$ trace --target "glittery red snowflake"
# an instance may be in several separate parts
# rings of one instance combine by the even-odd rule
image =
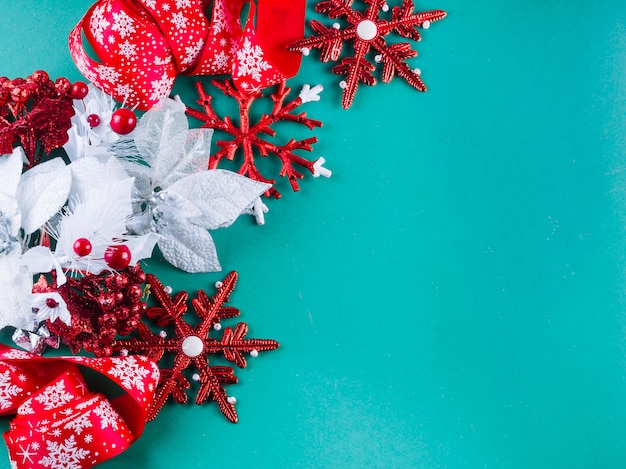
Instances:
[[[386,12],[390,9],[385,0],[363,0],[368,6],[363,14],[352,8],[353,0],[324,0],[316,5],[316,11],[333,19],[344,17],[349,24],[344,30],[338,22],[330,28],[313,19],[310,24],[316,35],[289,44],[288,49],[294,51],[299,50],[308,55],[310,48],[319,48],[321,52],[320,59],[324,62],[337,61],[341,54],[344,42],[352,42],[354,51],[352,56],[343,58],[341,63],[331,69],[335,74],[347,76],[339,85],[343,88],[342,105],[345,110],[352,105],[359,83],[363,83],[371,86],[376,84],[376,80],[372,73],[376,63],[383,63],[382,82],[389,83],[395,75],[402,77],[412,86],[420,91],[426,91],[426,87],[420,77],[420,71],[409,67],[405,60],[419,55],[408,42],[387,43],[384,37],[393,32],[402,37],[417,41],[422,40],[418,28],[428,29],[431,23],[442,20],[447,14],[442,10],[415,13],[413,0],[404,0],[401,6],[392,7],[390,19],[380,19],[380,11]],[[376,52],[372,60],[368,59],[368,54],[373,48]]]
[[[139,338],[114,341],[113,348],[122,353],[140,353],[159,363],[166,353],[173,355],[173,366],[170,370],[161,368],[161,376],[149,415],[150,420],[154,419],[171,395],[180,404],[188,402],[187,390],[192,386],[183,372],[193,367],[198,371],[192,375],[192,379],[199,382],[199,388],[195,400],[196,404],[201,404],[211,399],[217,402],[223,414],[232,422],[237,423],[238,417],[234,405],[236,401],[232,396],[227,396],[224,385],[238,383],[231,367],[225,366],[209,365],[209,355],[222,353],[226,360],[236,364],[240,368],[246,368],[245,353],[255,357],[259,352],[276,349],[279,344],[273,340],[245,338],[248,328],[247,324],[240,322],[233,329],[225,327],[220,340],[209,337],[210,329],[221,330],[220,320],[239,316],[239,310],[233,307],[224,306],[235,286],[237,279],[237,272],[231,272],[223,281],[216,284],[217,292],[211,299],[200,289],[192,302],[193,309],[201,321],[194,327],[182,318],[187,311],[188,294],[184,290],[172,297],[167,290],[155,276],[148,274],[148,283],[155,298],[159,305],[148,309],[146,315],[157,322],[160,327],[172,326],[175,334],[169,338],[165,331],[155,334],[142,322],[138,328]]]
[[[73,88],[70,82],[64,78],[60,78],[53,82],[49,79],[48,73],[42,71],[37,71],[25,79],[19,78],[11,80],[5,77],[0,77],[0,154],[10,154],[15,144],[21,144],[28,159],[27,167],[31,167],[38,164],[43,155],[65,144],[69,138],[67,133],[71,126],[71,118],[74,114],[72,102]]]
[[[239,109],[239,122],[238,127],[228,115],[222,119],[216,113],[211,102],[211,97],[200,82],[196,83],[200,99],[196,102],[202,107],[202,111],[187,107],[187,114],[203,122],[202,127],[216,129],[232,136],[232,140],[218,140],[217,145],[221,149],[209,157],[208,169],[215,169],[224,158],[233,161],[239,148],[243,154],[243,162],[238,172],[254,180],[271,184],[275,181],[262,175],[257,166],[253,149],[257,150],[262,158],[272,154],[279,159],[281,164],[280,175],[288,179],[294,192],[299,190],[298,179],[302,179],[303,175],[295,166],[299,166],[308,170],[316,177],[320,175],[329,177],[331,172],[321,166],[325,161],[322,157],[312,162],[295,153],[299,150],[312,151],[312,145],[318,141],[312,137],[297,141],[293,139],[282,145],[269,142],[260,135],[264,134],[274,138],[277,132],[270,127],[281,120],[301,124],[311,129],[322,126],[322,122],[306,117],[306,113],[294,114],[293,111],[302,104],[319,99],[318,94],[322,87],[311,88],[306,85],[298,97],[285,104],[285,100],[290,91],[286,86],[284,81],[279,84],[277,90],[270,96],[274,104],[271,113],[263,115],[256,124],[251,124],[250,111],[253,101],[263,97],[261,90],[246,92],[239,90],[229,81],[212,80],[212,84],[225,95],[238,101]],[[265,194],[280,198],[280,192],[273,187]]]

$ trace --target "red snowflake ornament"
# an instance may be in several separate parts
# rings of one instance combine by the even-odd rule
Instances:
[[[387,12],[389,8],[385,0],[363,0],[368,6],[364,14],[351,8],[354,0],[324,0],[316,5],[316,11],[333,19],[344,17],[350,25],[344,29],[336,22],[331,29],[312,19],[310,24],[316,35],[289,44],[288,49],[292,51],[301,50],[306,56],[311,48],[321,49],[320,61],[337,61],[341,54],[344,42],[353,42],[354,56],[342,58],[342,62],[331,69],[335,74],[347,76],[339,85],[343,88],[342,105],[345,110],[352,105],[359,83],[372,86],[376,84],[376,80],[372,73],[375,69],[375,63],[383,63],[382,81],[387,84],[396,75],[405,79],[411,86],[420,91],[426,91],[426,87],[420,77],[420,71],[409,67],[405,60],[419,55],[408,42],[387,43],[384,37],[393,32],[402,37],[417,41],[422,40],[418,28],[428,29],[431,23],[442,20],[447,14],[442,10],[415,13],[413,0],[404,0],[401,6],[392,8],[390,20],[380,18],[380,11]],[[377,52],[372,61],[366,57],[371,48]]]
[[[43,155],[65,144],[69,137],[67,133],[71,126],[71,119],[74,114],[72,99],[76,90],[66,78],[59,78],[53,83],[46,72],[40,70],[25,79],[19,78],[11,80],[5,77],[0,77],[0,154],[10,154],[15,144],[21,144],[28,159],[27,167],[32,167],[39,163]]]
[[[256,148],[262,157],[272,154],[278,158],[282,164],[279,175],[288,178],[294,192],[299,190],[298,179],[303,179],[303,174],[296,169],[296,165],[307,169],[316,177],[320,175],[329,177],[331,172],[321,166],[325,159],[310,161],[296,154],[297,150],[312,151],[312,145],[318,141],[315,137],[297,141],[293,139],[282,145],[272,143],[261,137],[262,133],[271,137],[277,134],[270,126],[280,121],[286,121],[301,124],[311,129],[322,126],[322,122],[305,117],[307,113],[293,114],[295,109],[306,102],[317,100],[321,87],[312,88],[305,86],[298,97],[286,104],[285,100],[290,91],[286,86],[284,81],[279,84],[277,91],[270,96],[274,103],[271,114],[264,114],[256,124],[252,124],[250,118],[250,109],[254,101],[264,95],[260,90],[249,92],[239,90],[229,81],[212,80],[212,84],[225,95],[238,101],[239,109],[239,127],[235,125],[230,117],[219,118],[211,105],[211,97],[200,82],[196,83],[200,99],[196,102],[202,107],[203,111],[187,107],[187,114],[203,122],[202,127],[215,129],[233,136],[231,141],[219,140],[216,145],[221,149],[209,157],[208,169],[216,169],[223,158],[233,161],[238,149],[242,150],[244,159],[238,173],[254,180],[274,185],[275,180],[264,177],[257,168],[253,149]],[[273,186],[267,194],[279,199],[280,193]]]
[[[225,328],[220,340],[209,337],[210,329],[221,330],[220,320],[239,315],[239,310],[233,307],[224,306],[235,286],[237,279],[237,272],[231,272],[223,281],[216,284],[217,292],[211,299],[200,289],[192,302],[193,308],[200,320],[199,324],[192,326],[182,318],[187,310],[188,293],[183,291],[172,297],[155,275],[147,274],[147,280],[159,306],[149,308],[146,313],[148,317],[155,320],[159,326],[174,326],[174,336],[169,338],[164,331],[155,335],[144,323],[140,323],[138,329],[139,338],[124,340],[117,340],[113,345],[114,350],[124,353],[140,353],[158,363],[166,353],[174,354],[174,366],[170,369],[161,369],[161,376],[148,417],[149,421],[155,418],[171,395],[180,405],[189,402],[186,390],[190,388],[190,382],[182,372],[194,367],[197,371],[191,378],[199,382],[200,386],[195,399],[196,404],[201,404],[211,399],[217,402],[222,412],[231,422],[236,423],[238,418],[234,405],[236,401],[233,397],[227,396],[224,385],[238,383],[231,367],[225,366],[209,365],[209,355],[222,353],[227,360],[234,363],[240,368],[245,368],[247,362],[244,354],[248,353],[255,357],[259,352],[276,349],[279,344],[275,340],[255,339],[244,339],[249,327],[241,321],[233,328]]]

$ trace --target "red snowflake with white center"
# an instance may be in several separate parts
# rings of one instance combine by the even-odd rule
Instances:
[[[286,98],[290,91],[286,86],[284,81],[279,84],[276,91],[270,96],[274,104],[271,113],[262,115],[256,124],[251,124],[250,109],[254,101],[264,96],[260,90],[249,92],[236,89],[230,81],[213,80],[212,84],[225,95],[238,101],[239,109],[239,126],[235,125],[229,116],[222,118],[218,117],[211,103],[211,97],[200,82],[196,83],[200,99],[196,102],[202,107],[202,111],[187,107],[187,114],[201,121],[203,128],[211,128],[232,135],[232,141],[218,140],[217,145],[221,149],[209,157],[208,169],[215,169],[224,158],[232,161],[240,148],[243,155],[243,162],[238,172],[254,180],[274,185],[274,180],[263,176],[257,167],[254,148],[263,158],[271,154],[278,158],[281,164],[279,175],[288,179],[294,192],[299,190],[298,180],[303,178],[303,174],[295,166],[309,170],[314,177],[322,176],[329,177],[332,173],[322,166],[325,162],[324,157],[311,161],[295,153],[299,150],[312,151],[312,145],[318,141],[312,137],[297,141],[293,139],[282,145],[269,142],[262,135],[275,136],[277,132],[270,127],[280,121],[301,124],[311,129],[322,126],[322,122],[306,117],[306,113],[294,114],[296,108],[307,102],[319,100],[318,94],[323,89],[319,85],[315,87],[304,86],[298,97],[285,104]],[[279,198],[281,193],[273,186],[266,195]]]
[[[294,51],[300,50],[307,56],[311,48],[317,48],[321,51],[320,60],[324,62],[339,60],[345,42],[352,42],[354,51],[353,55],[342,59],[341,63],[333,67],[333,73],[347,76],[339,85],[343,88],[342,105],[345,110],[352,105],[359,83],[372,86],[376,84],[376,79],[372,73],[376,68],[375,64],[383,63],[382,81],[388,84],[396,75],[405,79],[411,86],[420,91],[426,91],[426,87],[421,78],[419,69],[411,69],[405,60],[418,56],[417,51],[413,51],[409,42],[386,43],[385,36],[395,32],[399,36],[416,41],[422,40],[418,28],[428,29],[432,23],[441,20],[447,15],[444,10],[435,10],[424,12],[415,12],[413,0],[404,0],[401,6],[396,6],[391,9],[391,19],[382,19],[379,14],[390,10],[385,0],[363,0],[368,6],[363,13],[352,8],[353,0],[324,0],[316,5],[316,11],[333,19],[344,17],[349,24],[344,30],[338,22],[330,28],[313,19],[310,24],[316,35],[289,44],[288,49]],[[376,51],[372,61],[367,55],[372,49]]]
[[[166,353],[173,355],[173,368],[162,369],[153,403],[147,419],[154,419],[171,395],[180,404],[188,403],[187,391],[192,385],[184,372],[192,368],[198,370],[190,378],[200,383],[195,400],[196,404],[202,404],[210,399],[217,402],[223,414],[232,422],[236,423],[238,418],[235,408],[236,398],[227,395],[224,385],[238,383],[231,366],[209,365],[209,356],[221,353],[225,359],[244,369],[247,364],[245,353],[255,357],[259,352],[276,349],[279,344],[275,340],[245,338],[248,328],[247,323],[239,322],[234,329],[225,328],[219,340],[208,336],[212,329],[221,330],[220,320],[240,315],[238,309],[224,305],[235,286],[238,274],[232,271],[223,281],[216,284],[217,293],[211,298],[201,289],[191,303],[200,321],[197,325],[192,325],[182,318],[187,311],[188,293],[183,291],[172,296],[155,276],[148,274],[148,283],[158,305],[148,309],[146,315],[162,327],[171,326],[175,332],[170,338],[164,330],[154,334],[146,324],[140,323],[137,331],[140,337],[114,341],[114,350],[123,353],[139,353],[159,363]]]

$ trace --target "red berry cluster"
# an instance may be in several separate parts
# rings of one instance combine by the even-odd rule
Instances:
[[[67,131],[71,128],[71,118],[74,114],[72,103],[73,96],[80,90],[78,84],[72,85],[66,78],[58,78],[55,82],[51,81],[47,73],[43,71],[37,71],[27,78],[16,78],[11,80],[6,77],[0,77],[0,154],[7,154],[11,153],[15,144],[20,144],[24,149],[29,161],[28,167],[36,165],[44,154],[64,145],[68,139]]]
[[[143,291],[141,286],[146,280],[146,276],[138,265],[117,273],[108,272],[97,275],[91,274],[81,278],[68,278],[66,283],[59,288],[59,293],[66,303],[71,316],[71,326],[67,325],[58,319],[47,324],[50,332],[61,337],[75,354],[82,348],[99,356],[109,356],[112,352],[112,343],[117,334],[127,335],[136,329],[146,309],[146,304],[141,299]]]

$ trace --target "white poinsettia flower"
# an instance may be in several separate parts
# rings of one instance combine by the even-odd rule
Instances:
[[[119,180],[110,174],[103,173],[103,180],[94,182],[90,185],[86,184],[87,174],[100,163],[91,166],[81,163],[79,167],[84,169],[73,168],[78,183],[68,205],[57,220],[49,226],[50,235],[56,240],[56,247],[54,251],[42,246],[34,246],[23,254],[22,260],[32,273],[47,272],[56,269],[58,285],[64,284],[65,279],[64,270],[98,274],[105,270],[120,270],[129,265],[135,265],[139,260],[150,257],[158,236],[152,232],[138,236],[127,234],[126,224],[132,213],[131,193],[134,180],[128,177]],[[112,247],[119,248],[123,246],[128,253],[127,263],[111,263],[106,254]]]
[[[29,235],[35,232],[60,210],[67,199],[71,184],[71,174],[61,159],[54,159],[41,164],[22,174],[22,166],[24,155],[22,147],[18,147],[9,155],[0,155],[0,173],[2,177],[0,188],[0,328],[10,325],[20,329],[32,327],[32,311],[30,301],[32,285],[32,277],[22,261],[22,234]]]
[[[6,238],[8,219],[0,212],[0,329],[10,325],[19,328],[27,328],[32,326],[32,314],[29,300],[32,287],[32,277],[24,267],[20,265],[21,245],[11,234]]]
[[[67,325],[71,325],[71,315],[64,300],[58,292],[49,292],[45,293],[41,293],[33,294],[32,301],[32,308],[37,311],[35,320],[38,324],[49,319],[52,323],[57,319],[59,319]]]
[[[109,154],[108,146],[119,139],[119,134],[113,131],[110,125],[111,118],[116,106],[115,102],[111,97],[89,83],[87,96],[83,99],[73,100],[75,114],[71,120],[72,126],[68,132],[68,141],[63,147],[72,161],[76,160],[85,156],[103,156]]]
[[[137,154],[121,160],[129,174],[135,178],[135,215],[129,226],[136,233],[156,232],[159,236],[158,245],[165,259],[173,265],[187,272],[204,272],[221,270],[213,240],[208,231],[228,226],[234,222],[240,214],[245,213],[255,207],[260,210],[264,207],[258,198],[272,186],[223,170],[207,170],[208,159],[213,131],[209,129],[189,130],[184,105],[180,99],[163,99],[140,119],[133,135]]]

